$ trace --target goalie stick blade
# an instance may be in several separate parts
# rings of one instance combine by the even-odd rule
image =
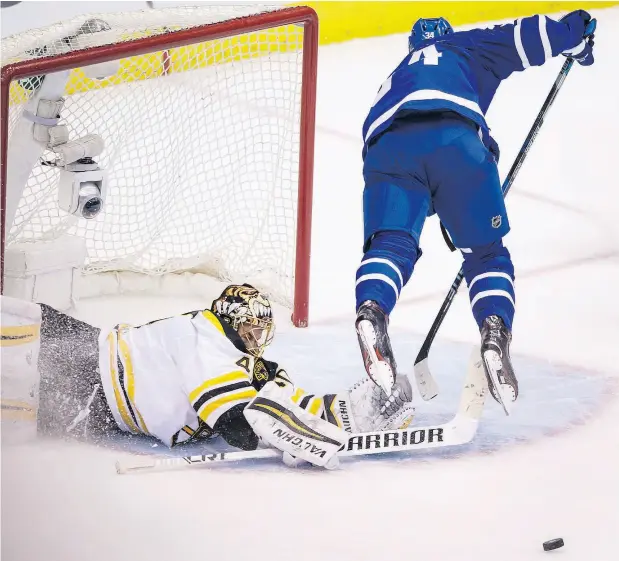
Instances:
[[[429,361],[427,357],[414,365],[414,371],[416,383],[421,396],[423,400],[428,401],[436,397],[439,391],[436,383],[429,369]]]
[[[471,442],[477,433],[479,421],[482,415],[487,393],[487,382],[480,354],[478,349],[474,349],[469,362],[465,381],[456,415],[450,422],[441,425],[422,427],[414,427],[406,430],[380,431],[352,435],[349,439],[345,450],[340,452],[339,456],[349,456],[424,449],[462,445]]]
[[[461,396],[458,410],[458,414],[472,419],[479,420],[482,416],[488,389],[487,380],[478,348],[474,348],[470,356],[465,384]]]

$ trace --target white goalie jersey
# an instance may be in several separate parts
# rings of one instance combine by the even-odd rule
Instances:
[[[154,436],[169,446],[219,433],[232,445],[251,449],[257,445],[258,437],[247,423],[244,412],[252,400],[266,391],[265,384],[270,381],[283,388],[291,407],[297,407],[315,419],[320,419],[346,433],[375,429],[406,426],[415,409],[388,404],[382,391],[367,378],[346,392],[336,394],[314,395],[294,386],[286,372],[275,363],[249,354],[235,330],[209,310],[203,310],[152,322],[141,326],[119,325],[110,330],[101,332],[99,339],[99,367],[106,400],[119,427],[127,432]],[[242,439],[229,433],[248,431],[251,435]]]
[[[99,363],[102,382],[108,404],[119,427],[126,432],[153,435],[171,447],[203,432],[211,435],[222,415],[236,408],[240,412],[258,394],[252,383],[255,358],[237,347],[226,335],[224,326],[212,312],[205,310],[160,320],[140,326],[118,325],[111,330],[101,332],[99,343]]]

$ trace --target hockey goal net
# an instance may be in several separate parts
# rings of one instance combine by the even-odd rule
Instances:
[[[91,14],[2,40],[2,261],[7,247],[52,241],[68,235],[85,241],[87,254],[81,275],[138,273],[151,278],[186,272],[207,274],[231,282],[250,282],[293,310],[293,323],[307,325],[318,19],[310,7],[278,8],[227,5],[175,8],[111,14]],[[67,127],[69,141],[97,134],[105,147],[92,161],[106,173],[105,196],[100,214],[88,220],[67,212],[59,203],[60,168],[49,164],[59,157],[49,142],[33,140],[33,128],[54,124]],[[60,101],[57,115],[36,114],[41,100]]]

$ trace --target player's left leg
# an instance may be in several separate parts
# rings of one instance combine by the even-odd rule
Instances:
[[[408,281],[412,273],[413,267],[420,253],[416,240],[410,234],[399,231],[381,231],[374,235],[369,242],[356,274],[357,319],[355,324],[366,371],[372,380],[378,383],[388,394],[396,380],[397,368],[387,330],[389,316],[403,287]],[[411,391],[409,387],[402,390]]]
[[[401,291],[410,278],[415,264],[421,253],[418,242],[430,204],[430,192],[423,180],[423,153],[414,147],[426,147],[416,131],[418,124],[408,123],[383,134],[369,149],[364,162],[364,176],[365,184],[363,200],[364,224],[364,254],[356,275],[356,291],[357,317],[355,325],[366,370],[370,378],[389,394],[396,380],[397,368],[387,331],[389,315],[395,306]]]
[[[463,268],[468,286],[472,311],[481,333],[481,351],[491,391],[497,401],[504,402],[496,392],[499,384],[502,395],[513,401],[518,397],[518,386],[509,353],[509,348],[515,308],[514,269],[509,252],[503,245],[502,238],[510,230],[497,167],[493,157],[481,142],[473,125],[453,123],[453,135],[446,135],[449,140],[442,149],[435,154],[433,201],[436,210],[456,246],[461,249],[464,260]]]
[[[96,441],[106,435],[119,431],[106,401],[99,374],[99,348],[98,343],[99,329],[56,310],[41,303],[42,320],[41,325],[41,345],[39,354],[40,388],[40,400],[38,420],[38,428],[41,433],[59,436],[70,436],[92,441]]]

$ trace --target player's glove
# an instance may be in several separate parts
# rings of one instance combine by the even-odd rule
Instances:
[[[592,19],[589,13],[583,10],[576,10],[563,17],[560,21],[567,25],[574,36],[582,39],[577,45],[563,52],[564,56],[574,58],[580,65],[587,66],[594,64],[593,48],[594,44],[594,34],[597,23],[597,19]]]
[[[584,38],[588,37],[592,32],[587,33],[587,29],[590,22],[593,20],[590,14],[584,10],[580,9],[571,12],[561,18],[560,21],[567,25],[570,30],[577,36]]]

